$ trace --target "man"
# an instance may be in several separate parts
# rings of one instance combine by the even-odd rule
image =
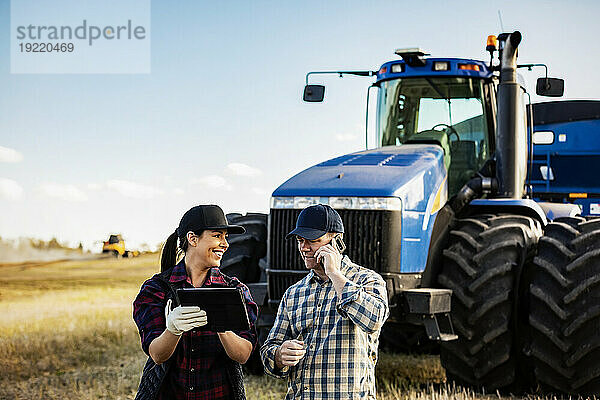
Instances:
[[[374,370],[377,359],[378,340],[381,327],[389,315],[385,283],[380,275],[373,271],[355,264],[346,256],[342,256],[336,243],[345,231],[338,213],[329,206],[321,204],[305,208],[299,215],[295,228],[285,238],[295,237],[299,251],[309,272],[307,276],[287,289],[281,301],[274,324],[261,350],[261,356],[267,373],[275,377],[288,379],[288,391],[285,399],[376,399]]]

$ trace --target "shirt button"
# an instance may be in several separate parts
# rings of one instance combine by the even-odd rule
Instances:
[[[191,351],[192,352],[194,352],[196,350],[192,348]]]
[[[188,390],[193,391],[194,387],[192,386],[188,388],[190,389]]]
[[[314,347],[314,345],[310,345],[310,349],[313,350],[314,350],[315,345]]]
[[[191,367],[190,372],[194,372],[195,370],[196,369],[192,368]]]

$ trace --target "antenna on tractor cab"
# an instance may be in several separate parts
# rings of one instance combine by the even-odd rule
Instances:
[[[498,10],[498,15],[499,21],[501,32],[502,32],[506,31],[504,29],[501,13],[501,10]]]

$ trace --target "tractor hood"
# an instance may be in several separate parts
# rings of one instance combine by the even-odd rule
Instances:
[[[404,210],[425,211],[429,198],[434,195],[446,176],[443,160],[443,149],[437,145],[406,144],[401,146],[391,146],[344,155],[321,163],[302,171],[285,182],[273,192],[273,197],[296,196],[314,196],[325,197],[334,196],[379,197],[399,197],[402,201]]]

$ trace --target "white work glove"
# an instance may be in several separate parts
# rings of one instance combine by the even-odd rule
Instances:
[[[171,309],[172,300],[168,299],[165,310],[166,328],[175,335],[179,336],[184,332],[186,332],[194,328],[203,326],[207,324],[207,315],[205,311],[196,306],[179,306],[172,310]]]

